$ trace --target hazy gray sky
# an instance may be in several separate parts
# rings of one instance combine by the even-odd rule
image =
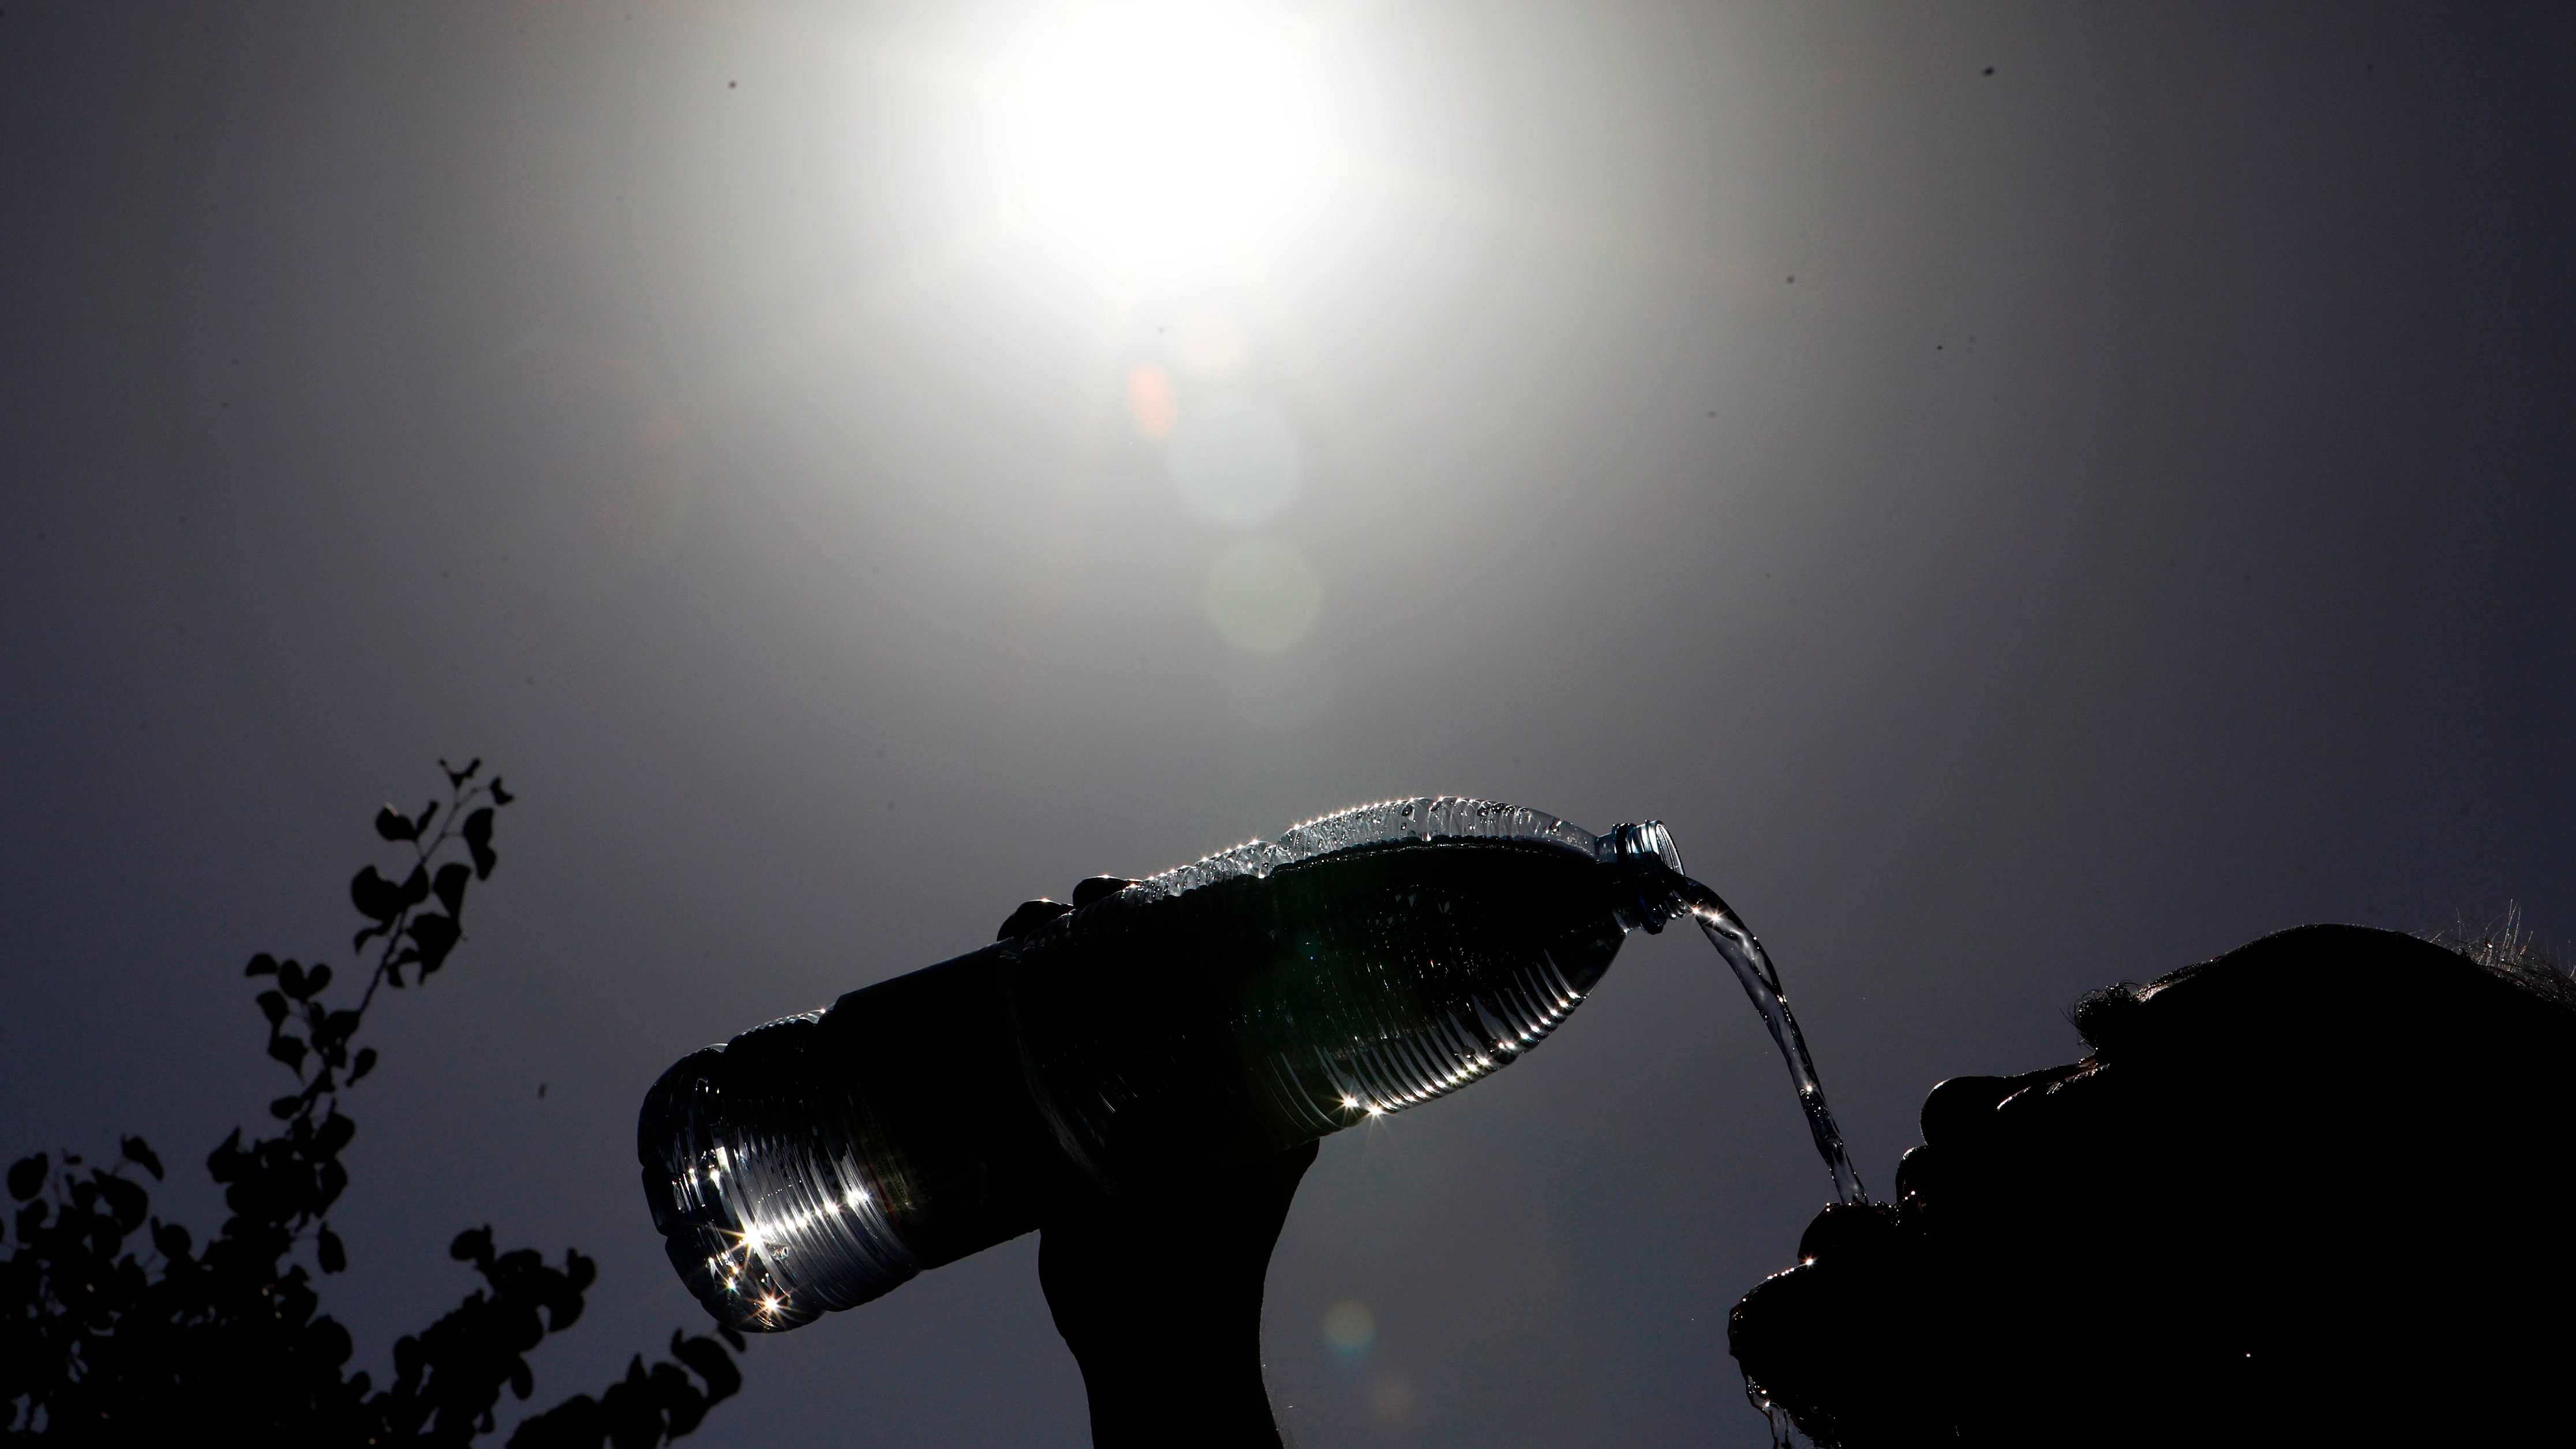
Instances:
[[[1142,20],[1029,5],[9,6],[0,34],[0,959],[7,1154],[147,1134],[182,1171],[276,1089],[239,963],[258,948],[339,961],[373,806],[428,797],[434,756],[483,755],[522,793],[450,970],[375,1014],[385,1065],[360,1093],[339,1311],[375,1357],[466,1287],[442,1247],[461,1226],[602,1260],[592,1315],[540,1358],[540,1402],[599,1384],[700,1316],[664,1263],[636,1190],[632,1116],[645,1086],[684,1050],[982,943],[1013,904],[1095,872],[1144,873],[1353,801],[1444,790],[1531,804],[1592,828],[1657,816],[1777,953],[1868,1181],[1882,1190],[1934,1080],[2066,1059],[2070,999],[2315,919],[2425,928],[2521,902],[2543,933],[2576,934],[2569,557],[2576,540],[2576,21],[2562,7],[1489,3],[1270,6]],[[1270,1276],[1269,1375],[1304,1446],[1767,1443],[1723,1348],[1726,1309],[1791,1250],[1827,1188],[1760,1025],[1702,944],[1639,938],[1576,1020],[1512,1073],[1324,1149]],[[1020,1241],[754,1351],[700,1443],[1083,1444],[1082,1396]],[[1366,1303],[1374,1340],[1336,1350],[1327,1312]],[[203,1181],[169,1200],[211,1227]]]

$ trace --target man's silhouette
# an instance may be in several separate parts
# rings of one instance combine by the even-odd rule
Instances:
[[[2566,1121],[2576,1104],[2576,993],[2564,980],[2379,930],[2319,925],[2278,934],[2149,985],[2095,992],[2074,1013],[2090,1053],[2080,1062],[2014,1077],[1958,1077],[1935,1087],[1922,1110],[1926,1144],[1905,1155],[1895,1204],[1829,1209],[1810,1226],[1793,1267],[1762,1284],[1734,1310],[1731,1344],[1748,1378],[1824,1443],[1846,1447],[2500,1442],[2536,1423],[2558,1441],[2576,1259]],[[1277,1449],[1258,1364],[1261,1275],[1312,1145],[1267,1164],[1184,1168],[1046,1228],[1040,1266],[1050,1305],[1087,1378],[1096,1445]]]
[[[2576,1259],[2566,1127],[2576,1090],[2576,1017],[2563,980],[2380,930],[2320,925],[2282,933],[2146,986],[2094,993],[2075,1012],[2090,1053],[2080,1062],[2011,1078],[1956,1078],[1933,1089],[1922,1111],[1925,1144],[1905,1155],[1893,1207],[1830,1208],[1809,1227],[1795,1266],[1762,1284],[1734,1310],[1731,1345],[1748,1378],[1822,1442],[1846,1447],[2506,1442],[2536,1428],[2561,1441]]]

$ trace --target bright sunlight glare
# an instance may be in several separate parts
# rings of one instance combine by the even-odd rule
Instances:
[[[1000,76],[989,142],[1006,209],[1020,230],[1049,245],[1066,244],[1115,269],[1221,264],[1265,251],[1315,198],[1326,162],[1329,112],[1299,34],[1281,12],[1239,3],[1179,3],[1175,0],[1098,0],[1058,8],[1017,37]]]

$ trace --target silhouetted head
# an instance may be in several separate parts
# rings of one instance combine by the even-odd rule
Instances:
[[[2015,1077],[1954,1078],[1933,1089],[1922,1112],[1924,1139],[1900,1164],[1896,1205],[1829,1209],[1809,1227],[1794,1267],[1763,1283],[1735,1309],[1730,1342],[1748,1377],[1822,1442],[1847,1446],[2101,1444],[2454,1440],[2555,1407],[2576,1278],[2566,1126],[2576,1101],[2576,1014],[2563,981],[2391,932],[2320,925],[2282,933],[2147,985],[2093,993],[2075,1013],[2091,1053],[2079,1062]]]

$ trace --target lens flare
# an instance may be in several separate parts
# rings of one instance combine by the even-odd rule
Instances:
[[[1321,582],[1303,555],[1291,545],[1275,540],[1251,539],[1227,549],[1212,563],[1205,589],[1206,609],[1219,634],[1233,647],[1255,654],[1276,654],[1291,648],[1313,629],[1322,608]]]
[[[1279,408],[1259,398],[1221,395],[1178,416],[1164,458],[1166,475],[1184,505],[1203,518],[1238,527],[1254,527],[1278,517],[1297,498],[1303,474],[1303,448],[1296,429]]]
[[[1323,1317],[1321,1328],[1323,1338],[1332,1349],[1342,1354],[1356,1354],[1368,1348],[1377,1336],[1373,1313],[1365,1303],[1355,1300],[1343,1300],[1330,1306]]]
[[[1126,393],[1131,420],[1139,435],[1150,440],[1163,440],[1171,435],[1178,420],[1178,403],[1170,378],[1161,368],[1149,363],[1132,368],[1127,380]]]

